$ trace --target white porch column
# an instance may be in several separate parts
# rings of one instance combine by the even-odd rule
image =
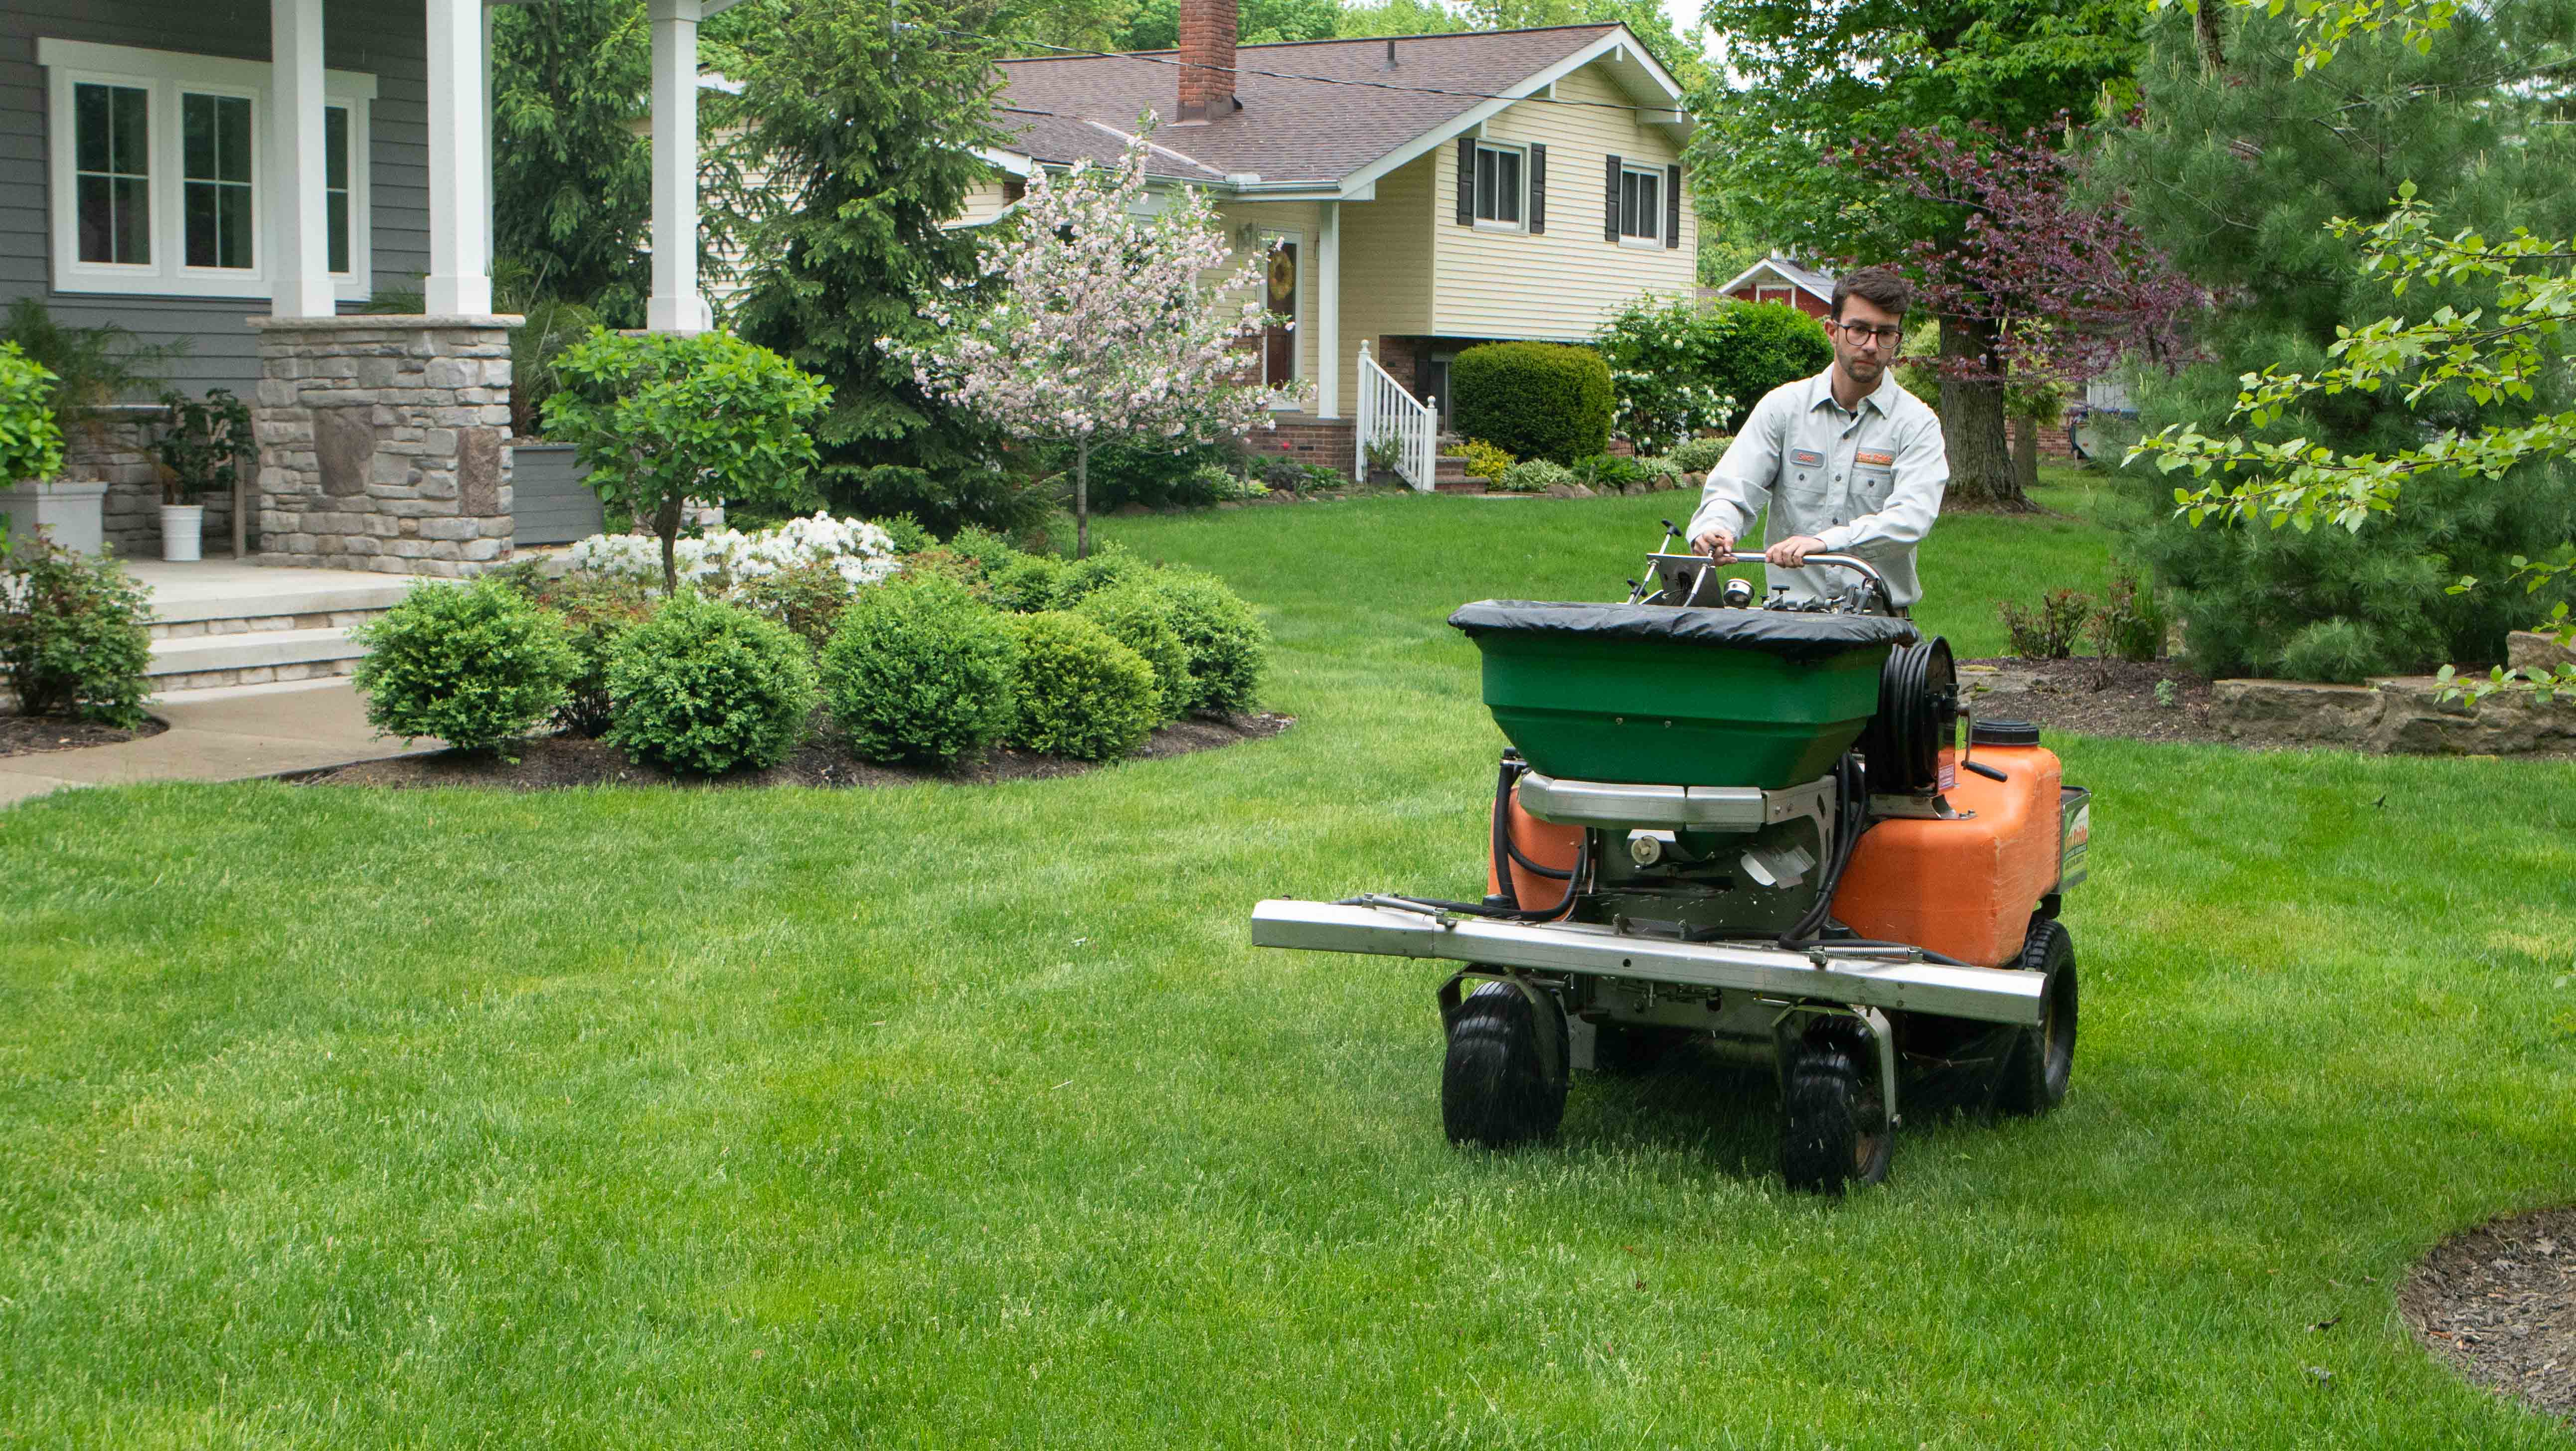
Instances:
[[[1316,417],[1339,418],[1340,323],[1339,230],[1339,202],[1330,200],[1319,203],[1320,217],[1317,242],[1316,275],[1317,306],[1315,312],[1319,366],[1315,404]]]
[[[707,313],[698,280],[697,101],[697,32],[703,0],[650,0],[651,55],[652,285],[646,325],[653,332],[693,333],[705,330]]]
[[[430,254],[431,268],[425,282],[425,311],[431,315],[488,315],[492,311],[489,251],[486,240],[486,174],[484,160],[489,122],[488,75],[481,0],[426,0]]]
[[[272,314],[290,318],[329,316],[336,310],[328,263],[325,163],[322,0],[272,0],[272,119],[276,172]]]

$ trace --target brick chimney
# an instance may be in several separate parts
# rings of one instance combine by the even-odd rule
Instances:
[[[1179,30],[1178,123],[1204,123],[1240,108],[1235,96],[1236,46],[1239,26],[1237,0],[1179,0]]]

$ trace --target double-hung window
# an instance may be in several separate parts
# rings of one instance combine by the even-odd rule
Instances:
[[[1663,188],[1666,179],[1661,171],[1627,167],[1620,172],[1619,231],[1621,239],[1661,243],[1664,217]]]
[[[47,73],[54,291],[256,298],[270,293],[277,275],[270,230],[295,211],[286,205],[271,96],[272,67],[260,62],[39,38],[36,57]],[[326,266],[341,297],[364,297],[371,286],[367,153],[374,76],[328,70],[324,80],[322,196]]]
[[[1478,144],[1475,153],[1474,216],[1477,226],[1518,229],[1523,225],[1524,153],[1520,148]]]

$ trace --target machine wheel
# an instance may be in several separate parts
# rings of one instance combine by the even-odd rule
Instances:
[[[1829,1021],[1792,1046],[1783,1074],[1782,1174],[1791,1190],[1831,1195],[1884,1181],[1892,1160],[1894,1130],[1887,1117],[1875,1054],[1864,1033]]]
[[[1450,1141],[1499,1149],[1554,1135],[1560,1125],[1567,1096],[1565,1068],[1566,1030],[1563,1009],[1552,995],[1541,993],[1546,1021],[1516,984],[1488,981],[1469,994],[1449,1016],[1442,1089],[1444,1126]],[[1552,1034],[1552,1042],[1541,1042],[1541,1032]]]
[[[2060,922],[2052,919],[2035,920],[2016,967],[2047,974],[2043,992],[2044,1020],[2039,1026],[2017,1029],[2004,1065],[1996,1102],[2002,1112],[2031,1117],[2049,1112],[2064,1098],[2069,1084],[2078,1026],[2078,977],[2071,936]]]

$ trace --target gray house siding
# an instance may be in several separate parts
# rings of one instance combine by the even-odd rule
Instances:
[[[263,61],[270,57],[268,0],[7,0],[0,4],[0,305],[31,295],[43,300],[57,321],[70,326],[120,325],[148,343],[189,339],[189,353],[165,369],[171,382],[192,391],[223,384],[248,397],[259,375],[255,344],[244,317],[269,310],[263,299],[126,296],[55,293],[51,286],[46,76],[36,62],[36,40],[44,37]],[[425,19],[422,0],[325,0],[325,66],[376,75],[379,91],[371,109],[370,176],[373,286],[412,286],[428,268]]]

